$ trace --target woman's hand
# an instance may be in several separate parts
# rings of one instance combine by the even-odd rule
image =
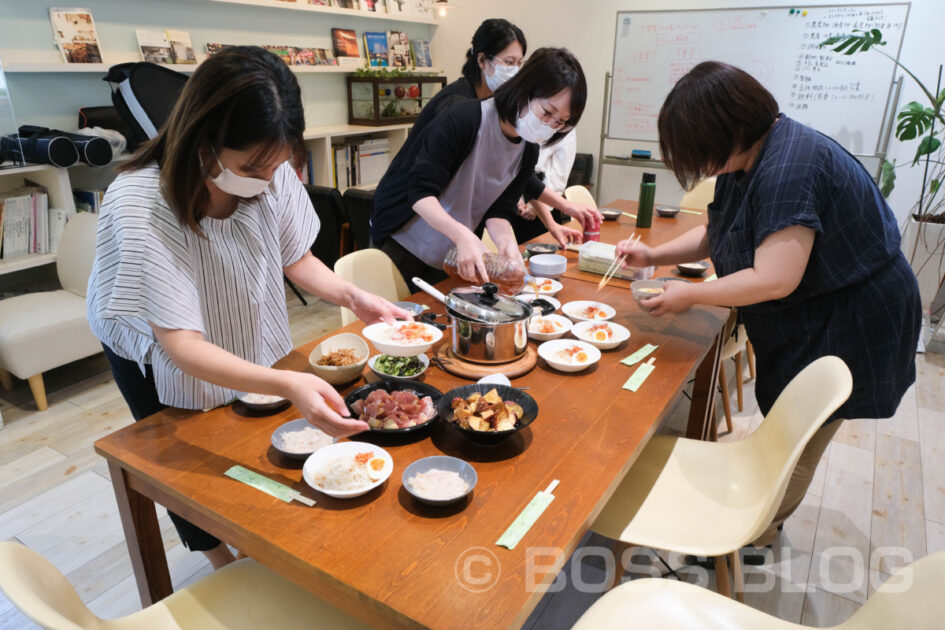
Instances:
[[[333,387],[320,378],[308,373],[287,371],[285,375],[288,382],[286,396],[296,407],[307,421],[335,437],[343,437],[368,430],[370,426],[365,422],[350,418],[343,399]]]
[[[497,245],[498,253],[504,257],[511,259],[513,261],[525,271],[526,267],[524,260],[515,240],[507,244],[503,248]]]
[[[489,281],[483,257],[488,251],[484,243],[470,230],[465,230],[465,232],[456,242],[458,253],[458,270],[462,279],[475,283],[483,284]]]
[[[570,243],[581,243],[583,239],[583,235],[580,231],[555,223],[549,226],[549,232],[563,249]]]
[[[653,257],[652,250],[649,246],[638,241],[631,242],[629,239],[618,243],[616,251],[617,258],[625,257],[622,267],[626,268],[628,267],[641,268],[651,266]]]
[[[527,220],[534,220],[537,216],[537,212],[533,205],[529,203],[525,203],[521,198],[518,203],[517,209],[519,216]]]
[[[692,292],[692,285],[682,282],[664,282],[664,290],[660,295],[647,299],[641,301],[641,305],[652,310],[649,314],[658,317],[668,313],[680,313],[685,311],[692,307],[694,303]]]
[[[412,314],[394,305],[385,299],[363,290],[354,288],[346,302],[345,306],[354,312],[357,317],[367,324],[371,324],[380,321],[392,325],[396,319],[407,320],[413,320]]]
[[[599,229],[603,216],[597,209],[585,205],[569,202],[559,209],[564,213],[580,222],[585,230],[595,231]]]

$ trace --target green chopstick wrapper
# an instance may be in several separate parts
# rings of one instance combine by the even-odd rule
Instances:
[[[296,500],[310,507],[315,505],[314,501],[306,497],[297,491],[287,486],[241,466],[235,465],[226,471],[225,475],[281,500],[287,503]]]
[[[658,345],[646,344],[631,355],[622,360],[621,363],[628,366],[631,366],[644,359],[659,347]]]
[[[522,511],[495,544],[512,550],[517,545],[555,498],[552,492],[558,486],[559,480],[553,480],[544,491],[539,491],[526,507]]]
[[[655,369],[653,363],[655,358],[652,358],[646,363],[641,364],[630,378],[623,386],[623,388],[633,392],[636,392],[650,374]]]

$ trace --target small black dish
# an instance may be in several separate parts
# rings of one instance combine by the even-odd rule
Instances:
[[[526,245],[525,249],[530,255],[549,254],[555,254],[559,249],[559,245],[552,243],[533,243]]]
[[[662,217],[669,218],[675,217],[680,211],[680,207],[661,205],[655,208],[658,215]]]
[[[493,446],[499,444],[530,424],[538,417],[538,404],[528,393],[513,387],[488,383],[482,384],[476,383],[455,388],[445,393],[437,403],[438,414],[450,426],[461,433],[473,443],[482,446]],[[453,399],[458,397],[465,398],[477,391],[484,395],[494,388],[503,400],[517,403],[523,408],[524,414],[513,429],[502,431],[495,431],[485,432],[460,427],[453,419],[452,403]]]
[[[373,391],[380,389],[389,393],[402,390],[411,391],[420,397],[430,396],[439,413],[439,400],[443,397],[443,393],[436,388],[423,382],[413,381],[400,382],[396,381],[382,381],[377,383],[361,386],[350,393],[345,397],[344,402],[351,412],[353,417],[358,418],[351,407],[356,401],[364,399]],[[421,424],[399,429],[370,429],[370,433],[387,434],[401,434],[410,433],[427,427],[438,417],[434,415],[431,419]]]
[[[700,262],[686,263],[681,263],[677,264],[677,269],[680,275],[692,277],[700,277],[709,269],[709,263],[705,261],[698,261]]]

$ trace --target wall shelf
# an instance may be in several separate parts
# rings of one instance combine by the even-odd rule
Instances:
[[[358,10],[307,4],[308,0],[296,0],[296,2],[288,2],[280,0],[211,0],[209,1],[233,4],[247,5],[286,10],[304,11],[357,17],[437,25],[438,21],[433,17],[427,18],[416,16],[402,16],[385,13],[367,12]]]
[[[56,254],[31,254],[8,259],[0,259],[0,275],[3,275],[56,262]]]

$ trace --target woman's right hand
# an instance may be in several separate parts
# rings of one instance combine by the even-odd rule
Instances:
[[[296,407],[305,419],[330,435],[337,437],[344,437],[365,431],[370,428],[366,422],[350,418],[349,413],[343,399],[331,385],[315,375],[301,372],[287,371],[288,383],[286,396]]]
[[[641,268],[653,265],[653,249],[647,245],[637,241],[631,241],[628,239],[618,243],[616,251],[617,258],[625,257],[622,267],[626,268],[628,267]]]
[[[482,240],[476,236],[472,231],[466,230],[465,234],[456,242],[458,253],[457,262],[460,276],[467,281],[479,284],[483,284],[489,281],[483,257],[488,251]]]

